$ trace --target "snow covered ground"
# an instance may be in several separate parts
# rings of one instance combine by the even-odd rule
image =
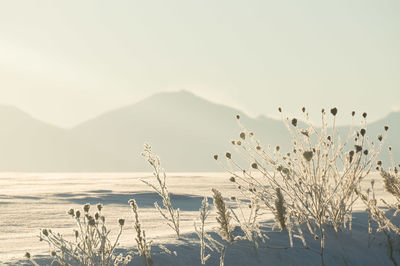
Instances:
[[[45,243],[38,241],[39,228],[49,228],[72,239],[72,230],[75,226],[74,220],[65,212],[71,208],[81,208],[84,203],[96,204],[100,202],[104,205],[105,220],[112,231],[111,239],[114,239],[119,227],[118,218],[126,218],[126,225],[118,251],[125,253],[135,247],[135,232],[133,228],[133,216],[127,200],[134,198],[138,202],[141,221],[149,239],[153,240],[153,257],[156,265],[200,265],[200,253],[198,237],[194,234],[193,220],[198,218],[198,210],[205,195],[212,204],[211,188],[216,188],[221,191],[224,197],[238,196],[238,192],[226,173],[168,173],[168,184],[174,206],[181,208],[181,224],[182,240],[176,240],[173,232],[160,217],[152,205],[157,200],[161,206],[159,196],[139,180],[141,178],[151,181],[155,179],[148,173],[125,173],[39,174],[1,173],[0,178],[0,264],[23,264],[23,257],[26,251],[36,256],[40,264],[48,263],[48,248]],[[388,252],[386,237],[379,233],[368,248],[367,219],[364,204],[357,202],[352,231],[338,234],[328,231],[327,253],[326,257],[327,265],[392,265]],[[227,248],[225,265],[266,265],[320,265],[320,256],[312,251],[299,248],[289,249],[281,248],[289,245],[287,234],[271,230],[272,214],[266,213],[262,215],[262,228],[270,239],[265,243],[260,245],[257,256],[248,241],[239,241]],[[362,184],[368,187],[371,177],[377,181],[375,186],[378,197],[391,201],[390,197],[384,192],[378,174],[373,174]],[[211,232],[217,226],[214,210],[206,222],[206,229]],[[219,265],[219,255],[214,252],[206,265]],[[319,250],[319,241],[309,237],[308,244],[315,250]],[[157,244],[162,244],[172,251],[176,251],[178,256],[166,254]],[[136,258],[131,265],[141,265],[142,260]],[[395,256],[400,262],[400,255],[396,250]],[[399,250],[397,241],[394,248]],[[302,247],[298,239],[297,247]]]

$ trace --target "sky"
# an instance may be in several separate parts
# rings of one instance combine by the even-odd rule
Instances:
[[[42,1],[0,0],[0,104],[16,106],[42,120],[63,127],[70,127],[112,109],[137,102],[157,92],[187,90],[212,101],[238,108],[253,116],[262,115],[276,117],[278,105],[291,114],[298,113],[303,105],[316,114],[322,107],[337,106],[343,115],[341,122],[346,123],[345,117],[354,109],[360,112],[368,111],[370,120],[382,118],[390,112],[400,110],[400,0],[337,0],[333,1],[315,0],[244,1],[230,0],[170,0],[138,1],[130,0],[108,1],[94,0]]]

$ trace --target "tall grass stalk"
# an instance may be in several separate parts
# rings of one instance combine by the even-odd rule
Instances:
[[[179,208],[175,210],[172,205],[170,198],[170,194],[167,187],[166,180],[166,176],[165,171],[163,171],[161,167],[160,158],[152,152],[151,146],[145,143],[145,147],[142,155],[149,163],[153,168],[154,171],[153,174],[157,181],[158,186],[155,185],[145,180],[140,180],[149,186],[157,192],[161,196],[163,205],[166,211],[159,206],[157,202],[154,203],[155,208],[158,210],[161,215],[167,222],[168,226],[172,228],[175,232],[178,238],[180,238],[180,229],[179,225],[180,221],[180,212]]]

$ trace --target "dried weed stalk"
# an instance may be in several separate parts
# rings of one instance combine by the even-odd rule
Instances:
[[[143,258],[144,264],[144,265],[149,266],[153,265],[153,262],[151,258],[151,242],[148,242],[146,238],[145,230],[142,230],[138,212],[138,206],[135,200],[131,199],[129,202],[135,217],[135,222],[134,227],[137,234],[135,239],[137,243],[138,254]]]
[[[161,167],[160,158],[152,152],[150,145],[146,144],[142,155],[150,164],[154,170],[153,175],[157,178],[158,186],[155,185],[144,180],[140,180],[149,186],[153,189],[161,196],[164,208],[167,210],[163,210],[155,201],[154,205],[161,215],[167,222],[168,226],[169,226],[175,231],[178,238],[180,238],[180,230],[179,226],[180,220],[180,210],[178,209],[175,210],[172,205],[166,182],[166,176],[165,171],[163,171]]]

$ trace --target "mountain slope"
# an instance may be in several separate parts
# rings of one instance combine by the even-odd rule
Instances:
[[[168,171],[211,171],[220,170],[212,158],[213,153],[223,152],[230,148],[230,139],[239,134],[240,130],[236,122],[235,115],[240,114],[244,123],[253,128],[266,138],[279,139],[285,131],[283,126],[279,121],[263,118],[254,120],[234,109],[224,106],[211,103],[185,91],[174,93],[161,93],[135,104],[106,114],[83,124],[73,129],[73,135],[80,138],[94,146],[99,143],[102,150],[108,152],[111,156],[120,160],[119,171],[140,171],[149,169],[143,159],[138,156],[142,150],[144,141],[150,143],[161,157]],[[118,170],[110,165],[110,171]]]
[[[15,107],[4,106],[0,106],[0,171],[50,172],[69,171],[87,171],[89,168],[102,170],[101,166],[108,162],[112,162],[112,158],[98,152],[96,163],[86,159],[96,152],[96,148],[88,145],[80,141],[79,138],[75,139],[71,136],[69,130],[61,129],[35,119]]]

